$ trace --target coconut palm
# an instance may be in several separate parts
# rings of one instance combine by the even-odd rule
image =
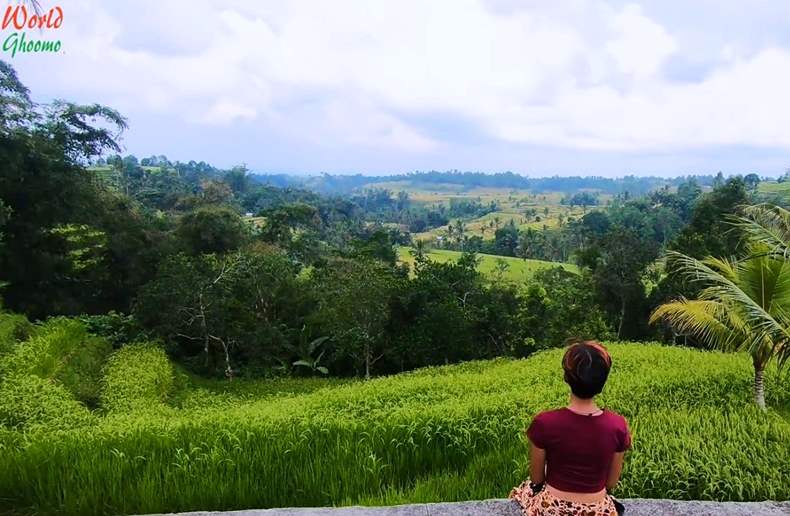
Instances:
[[[423,262],[426,258],[426,248],[425,241],[420,239],[416,239],[414,248],[410,251],[412,255],[417,263]]]
[[[40,4],[37,0],[28,0],[23,3],[29,5],[31,9],[35,12],[36,15],[40,15],[43,11],[43,10]]]
[[[463,241],[465,232],[466,232],[466,227],[464,223],[460,218],[456,222],[455,231],[457,243],[459,244]]]
[[[684,298],[659,306],[650,317],[651,324],[663,319],[680,333],[694,336],[704,343],[724,350],[745,350],[751,354],[754,368],[754,399],[758,406],[765,409],[764,386],[763,380],[765,368],[772,359],[776,359],[781,367],[790,356],[790,263],[782,256],[770,253],[770,249],[760,243],[752,245],[750,257],[738,261],[715,258],[700,260],[675,252],[669,252],[667,256],[668,266],[675,269],[687,279],[704,286],[697,299],[691,300]],[[747,223],[748,212],[742,222]]]
[[[453,239],[453,238],[455,234],[455,228],[451,221],[447,226],[446,232],[448,241]]]

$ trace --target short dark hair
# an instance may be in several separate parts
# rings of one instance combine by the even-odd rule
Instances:
[[[610,355],[604,346],[597,341],[574,339],[569,341],[570,345],[566,351],[562,361],[565,382],[569,385],[573,394],[582,399],[590,399],[601,392],[607,380],[612,363]]]

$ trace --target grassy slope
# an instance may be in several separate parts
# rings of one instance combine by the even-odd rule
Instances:
[[[189,408],[155,407],[143,412],[101,418],[96,426],[70,431],[62,429],[24,435],[0,430],[0,511],[81,514],[135,513],[238,508],[479,499],[505,496],[527,473],[527,448],[520,432],[536,412],[563,404],[567,391],[558,372],[561,350],[552,350],[524,360],[500,360],[426,369],[386,378],[343,385],[312,383],[303,390],[288,385],[280,395],[257,382],[233,384],[208,382],[199,389],[189,385]],[[601,402],[628,417],[635,438],[618,495],[723,500],[790,499],[790,423],[776,412],[762,414],[752,408],[750,399],[751,367],[747,357],[640,344],[612,344],[615,368]],[[783,412],[790,404],[790,390],[771,373],[768,380],[769,403]]]
[[[433,204],[440,203],[448,203],[453,198],[462,198],[475,199],[485,203],[492,201],[500,201],[514,195],[521,196],[528,195],[528,190],[490,187],[481,187],[467,188],[462,185],[449,183],[423,183],[416,181],[399,181],[397,182],[383,182],[367,185],[365,189],[380,188],[388,189],[394,192],[403,191],[407,192],[411,200],[416,202]]]
[[[479,271],[485,275],[492,276],[495,272],[498,261],[502,260],[509,266],[503,276],[504,280],[515,283],[522,283],[540,269],[555,266],[561,266],[567,270],[574,272],[578,272],[578,267],[572,264],[534,260],[526,260],[514,257],[506,257],[482,254],[478,254],[480,261],[478,267]],[[428,252],[428,257],[432,260],[442,263],[459,259],[462,253],[457,251],[435,249]],[[398,258],[400,262],[407,263],[413,268],[414,258],[411,253],[412,247],[399,247],[398,252]]]
[[[758,192],[765,194],[778,196],[785,201],[790,201],[790,182],[763,181],[758,184]]]
[[[766,193],[783,193],[790,194],[790,182],[765,181],[761,181],[758,186],[758,191]]]

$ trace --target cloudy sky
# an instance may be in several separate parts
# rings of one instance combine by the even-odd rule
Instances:
[[[313,0],[162,0],[150,1],[62,0],[63,27],[56,31],[27,31],[27,38],[62,40],[60,54],[0,55],[14,65],[38,101],[56,98],[107,104],[127,115],[130,127],[124,138],[125,149],[137,155],[165,154],[172,159],[204,160],[223,167],[244,162],[255,171],[305,173],[383,173],[433,169],[512,171],[531,175],[595,173],[604,175],[756,172],[767,175],[781,174],[790,164],[790,5],[787,0],[661,0],[646,2],[606,0]],[[50,0],[39,0],[45,9],[56,4]]]

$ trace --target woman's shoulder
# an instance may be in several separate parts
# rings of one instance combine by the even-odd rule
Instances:
[[[567,409],[563,407],[559,407],[561,408],[552,409],[539,412],[535,416],[536,420],[538,418],[544,419],[545,418],[550,418],[562,415]]]
[[[545,423],[551,423],[559,421],[578,421],[578,415],[564,407],[553,409],[540,412],[533,417],[533,422],[538,424]],[[628,429],[627,419],[618,413],[605,408],[600,416],[592,416],[595,418],[600,418],[605,421],[607,425],[616,428]]]
[[[628,425],[627,420],[621,415],[613,411],[605,410],[604,413],[608,416],[609,420],[607,425],[616,437],[616,443],[615,452],[624,452],[631,448],[632,437]]]
[[[608,409],[604,409],[603,416],[607,418],[611,425],[619,427],[627,428],[628,424],[626,418],[618,413]]]
[[[555,421],[564,417],[568,411],[566,408],[558,408],[556,409],[546,410],[538,413],[534,416],[533,421],[538,422],[550,422]]]

